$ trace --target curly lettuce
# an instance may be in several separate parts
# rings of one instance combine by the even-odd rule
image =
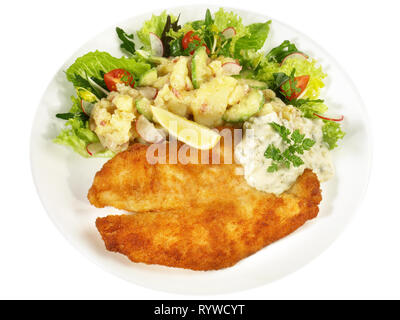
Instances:
[[[139,38],[143,45],[143,49],[150,51],[151,49],[149,34],[151,32],[155,34],[159,37],[161,38],[162,33],[166,24],[168,15],[166,11],[164,11],[159,15],[152,15],[151,19],[144,22],[143,26],[137,33],[138,38]],[[174,22],[178,19],[170,14],[172,22]]]
[[[236,31],[235,38],[240,38],[248,34],[248,31],[242,22],[242,18],[233,12],[228,12],[220,8],[214,15],[214,24],[219,31],[222,32],[229,27],[233,27]]]
[[[324,100],[316,99],[318,100],[306,99],[297,99],[293,101],[292,100],[291,104],[299,109],[302,113],[303,117],[313,119],[318,117],[314,114],[318,114],[320,115],[324,114],[328,109],[327,105],[324,102]]]
[[[246,55],[248,50],[254,51],[254,52],[262,48],[268,36],[270,28],[269,26],[271,21],[264,23],[256,23],[246,26],[243,25],[242,18],[237,15],[233,12],[226,12],[221,8],[215,14],[214,24],[219,31],[222,32],[227,28],[232,27],[235,29],[235,35],[229,40],[229,56],[237,58],[241,60],[242,56]]]
[[[94,143],[99,141],[95,133],[90,130],[87,118],[81,116],[80,100],[72,95],[71,99],[73,104],[68,114],[71,115],[65,124],[68,128],[63,129],[60,133],[54,140],[54,142],[60,144],[64,145],[69,146],[76,152],[85,157],[90,157],[85,147],[90,143]]]
[[[295,70],[295,76],[309,75],[310,79],[303,97],[311,99],[316,99],[320,96],[320,91],[325,85],[323,80],[327,75],[323,71],[321,66],[318,66],[316,60],[286,59],[282,65],[275,62],[270,62],[265,59],[263,59],[258,68],[255,77],[260,80],[269,83],[273,81],[273,77],[274,73],[284,73],[290,75],[293,70]]]
[[[331,121],[324,121],[325,123],[322,129],[323,135],[323,141],[327,144],[329,149],[331,150],[338,146],[337,142],[338,142],[339,139],[343,139],[345,135],[345,132],[343,132],[341,127],[339,123]]]
[[[96,134],[90,130],[89,125],[88,117],[81,112],[80,99],[73,96],[71,98],[73,104],[68,113],[58,114],[58,118],[67,119],[65,124],[66,128],[62,130],[58,136],[53,141],[58,144],[64,145],[70,147],[79,154],[84,157],[91,157],[87,151],[87,146],[92,143],[97,143],[99,140]],[[109,150],[106,150],[93,155],[97,157],[110,157],[115,156],[113,152]]]
[[[280,71],[285,73],[290,74],[291,70],[296,69],[295,76],[309,75],[310,79],[308,84],[307,89],[303,97],[313,99],[319,98],[320,90],[325,86],[323,80],[327,75],[323,71],[321,66],[318,66],[316,60],[287,59],[280,67]]]

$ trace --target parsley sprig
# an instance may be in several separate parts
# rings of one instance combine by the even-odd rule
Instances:
[[[284,166],[289,169],[292,164],[295,168],[301,166],[305,162],[297,155],[302,155],[305,150],[310,150],[315,143],[315,141],[311,139],[307,138],[297,129],[292,132],[286,127],[275,122],[268,123],[281,137],[283,141],[287,144],[287,148],[283,151],[276,147],[272,144],[269,145],[264,154],[267,159],[271,159],[273,160],[272,164],[267,168],[268,172],[273,172],[278,171],[280,167]]]

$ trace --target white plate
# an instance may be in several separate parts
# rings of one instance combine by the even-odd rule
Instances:
[[[65,122],[54,117],[57,112],[66,112],[71,106],[70,96],[74,94],[73,86],[67,81],[63,72],[76,58],[89,51],[97,50],[106,51],[116,56],[122,56],[114,26],[95,37],[76,52],[61,68],[56,74],[42,97],[33,125],[31,140],[31,160],[33,175],[40,197],[51,219],[66,238],[80,251],[94,262],[105,269],[125,279],[146,287],[177,293],[206,294],[226,293],[256,287],[280,278],[298,269],[316,257],[334,241],[355,213],[363,197],[368,183],[371,158],[371,152],[368,121],[365,108],[352,82],[331,56],[310,39],[299,32],[273,19],[271,32],[266,44],[269,48],[277,45],[287,39],[296,42],[299,48],[317,59],[328,74],[327,86],[322,95],[332,110],[345,115],[344,127],[347,134],[333,154],[337,171],[336,178],[322,185],[323,199],[318,217],[283,239],[274,243],[232,267],[221,271],[201,272],[150,265],[131,263],[125,256],[107,251],[94,223],[97,216],[104,216],[118,211],[110,208],[98,209],[90,205],[86,196],[95,174],[106,160],[84,159],[67,148],[51,143]],[[181,13],[181,22],[204,18],[206,6],[191,6],[170,9],[169,11],[177,15]],[[138,30],[144,21],[150,18],[150,13],[115,24],[129,31]],[[245,24],[266,21],[269,17],[245,11],[232,9],[242,17]]]

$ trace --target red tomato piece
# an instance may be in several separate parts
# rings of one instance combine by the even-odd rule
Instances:
[[[309,75],[304,75],[302,76],[296,77],[295,76],[294,81],[290,80],[281,85],[280,90],[285,97],[290,101],[298,98],[305,90],[308,84],[310,77]]]
[[[210,51],[206,44],[202,41],[198,35],[194,34],[194,31],[190,31],[186,33],[182,39],[182,46],[185,51],[189,46],[189,44],[193,42],[193,41],[197,41],[199,44],[200,45],[204,46],[206,49],[207,54],[210,54]],[[190,52],[191,56],[194,52],[194,50],[193,50]],[[196,48],[198,46],[197,44]]]
[[[114,69],[104,75],[104,81],[109,91],[116,91],[117,89],[116,85],[119,83],[122,83],[132,87],[134,87],[135,82],[132,74],[127,71],[123,69]]]

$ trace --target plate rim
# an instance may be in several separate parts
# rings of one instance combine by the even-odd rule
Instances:
[[[223,294],[242,291],[264,286],[281,279],[301,269],[314,260],[331,246],[349,226],[351,221],[359,214],[368,190],[373,164],[373,152],[374,148],[373,135],[373,129],[368,110],[355,84],[339,62],[315,41],[300,30],[279,20],[264,14],[245,9],[226,6],[219,6],[203,4],[196,4],[194,5],[184,5],[167,7],[141,13],[116,22],[103,30],[95,34],[87,41],[70,55],[53,75],[51,79],[48,83],[37,105],[31,126],[29,142],[29,152],[31,173],[35,188],[41,203],[47,215],[68,243],[85,257],[103,270],[117,277],[137,286],[170,293],[181,294],[204,295]],[[204,10],[209,8],[214,12],[222,7],[226,10],[234,11],[239,14],[244,13],[248,14],[256,18],[267,18],[283,26],[296,33],[303,38],[313,43],[318,49],[322,53],[333,63],[351,86],[351,90],[356,96],[363,114],[362,122],[365,126],[366,132],[366,154],[368,154],[365,182],[357,200],[354,211],[347,222],[342,227],[331,242],[316,254],[296,268],[287,272],[271,281],[261,283],[256,286],[253,286],[226,291],[222,290],[209,292],[203,292],[161,289],[160,287],[148,286],[142,284],[131,280],[103,265],[92,256],[89,255],[72,240],[68,234],[54,217],[47,205],[43,195],[40,190],[38,181],[39,179],[34,163],[35,151],[34,133],[35,125],[45,95],[58,73],[66,63],[74,58],[82,49],[86,47],[91,40],[99,36],[119,23],[123,24],[138,17],[149,16],[152,14],[165,10],[179,10],[185,8],[195,8]]]

